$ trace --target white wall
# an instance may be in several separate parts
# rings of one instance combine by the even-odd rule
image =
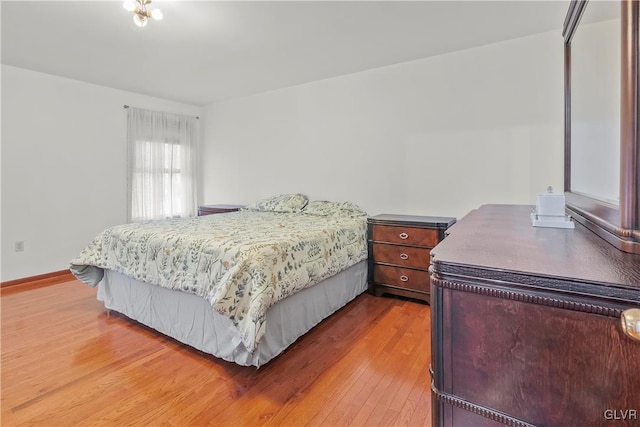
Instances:
[[[1,280],[5,281],[60,270],[103,228],[126,221],[126,115],[123,104],[165,111],[203,116],[202,203],[247,203],[264,196],[288,192],[304,192],[313,199],[352,200],[372,214],[393,213],[461,216],[483,203],[534,203],[536,194],[550,185],[561,191],[563,167],[563,70],[562,37],[553,32],[331,79],[211,105],[205,109],[2,65]],[[15,241],[25,241],[25,252],[14,252]]]
[[[371,214],[386,213],[461,216],[484,203],[535,204],[535,195],[550,185],[562,192],[563,180],[563,42],[559,32],[552,32],[412,62],[386,67],[210,105],[205,108],[204,132],[208,143],[202,148],[203,200],[207,203],[249,203],[261,197],[279,193],[302,192],[314,199],[349,200],[356,202]]]
[[[126,112],[124,104],[162,111],[196,115],[200,114],[199,107],[182,104],[2,65],[2,109],[1,232],[2,268],[0,274],[2,281],[42,274],[67,268],[70,261],[105,227],[126,222]],[[24,241],[24,252],[14,252],[15,241]]]

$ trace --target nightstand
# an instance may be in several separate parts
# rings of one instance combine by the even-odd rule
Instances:
[[[369,292],[379,296],[385,293],[414,298],[430,303],[430,278],[429,274],[430,258],[430,252],[445,236],[445,231],[456,222],[456,218],[444,217],[418,216],[383,214],[368,218],[368,272]]]
[[[241,205],[217,204],[212,205],[204,205],[198,207],[198,216],[203,216],[213,214],[232,212],[238,211],[241,208],[245,206]]]

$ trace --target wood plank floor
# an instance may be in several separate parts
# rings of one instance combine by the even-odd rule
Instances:
[[[117,314],[108,315],[101,302],[96,300],[96,291],[76,280],[44,287],[14,287],[3,290],[1,300],[1,425],[78,426],[153,426],[157,425],[176,426],[429,426],[431,417],[429,378],[430,350],[430,307],[416,302],[364,294],[307,333],[282,354],[259,369],[239,366],[202,353]]]

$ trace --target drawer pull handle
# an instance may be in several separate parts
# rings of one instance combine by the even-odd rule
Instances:
[[[400,257],[402,260],[406,260],[410,257],[405,253],[401,253],[400,256]]]
[[[410,236],[406,233],[404,232],[399,234],[399,237],[404,240],[408,238]]]
[[[410,279],[405,275],[401,275],[400,278],[400,279],[402,282],[406,282]]]
[[[622,312],[621,317],[622,330],[626,335],[635,340],[640,341],[640,309],[635,308],[633,309],[628,309]]]

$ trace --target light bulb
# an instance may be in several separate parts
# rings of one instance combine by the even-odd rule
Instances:
[[[124,9],[125,9],[132,12],[136,9],[137,5],[135,1],[136,0],[126,0],[123,5]]]
[[[151,11],[151,17],[157,20],[161,20],[163,19],[163,15],[162,11],[158,9],[155,9]]]
[[[145,16],[141,16],[137,14],[135,14],[133,18],[134,23],[139,27],[143,27],[147,25],[147,17]]]

